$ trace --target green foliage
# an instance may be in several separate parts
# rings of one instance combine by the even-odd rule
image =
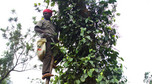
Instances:
[[[10,17],[9,22],[10,22],[10,26],[9,26],[5,28],[1,28],[2,34],[5,39],[6,43],[6,47],[7,47],[3,54],[2,55],[0,59],[0,83],[6,79],[6,78],[10,76],[9,75],[11,71],[16,71],[21,72],[27,70],[26,68],[28,63],[34,56],[33,54],[34,50],[34,45],[33,47],[35,39],[34,38],[35,36],[30,29],[27,29],[23,31],[21,23],[18,22],[18,16],[17,18],[15,14],[15,10],[12,10],[13,17]],[[26,30],[28,31],[26,32],[25,32]],[[18,68],[19,67],[21,68]]]
[[[59,13],[55,12],[56,14],[51,19],[56,27],[57,28],[59,28],[60,34],[59,38],[60,42],[58,46],[65,55],[65,57],[63,60],[62,65],[55,71],[60,74],[54,78],[53,84],[57,84],[59,82],[62,84],[125,84],[127,80],[126,79],[122,74],[123,74],[123,67],[121,63],[119,63],[118,59],[122,61],[123,61],[123,57],[119,57],[119,55],[118,51],[113,48],[116,44],[116,42],[118,38],[115,26],[113,24],[115,20],[115,15],[120,15],[119,13],[115,14],[116,10],[116,0],[53,0],[50,2],[46,2],[50,0],[47,0],[44,2],[47,3],[47,7],[50,6],[54,6],[55,3],[58,3]]]
[[[144,78],[143,82],[147,84],[152,84],[152,74],[151,76],[150,72],[145,72],[144,77]]]
[[[32,79],[29,77],[27,78],[32,81],[30,81],[31,83],[29,84],[46,84],[40,79],[42,78],[37,78],[33,79],[32,77]]]
[[[54,18],[54,23],[58,29],[59,27],[60,29],[60,39],[62,42],[63,46],[65,46],[68,51],[66,54],[66,58],[64,58],[63,66],[65,70],[66,71],[60,70],[60,75],[59,80],[60,78],[61,83],[74,84],[80,84],[84,83],[89,84],[113,84],[124,83],[121,81],[122,75],[122,64],[118,63],[117,59],[119,58],[119,53],[115,50],[113,48],[114,45],[116,45],[116,41],[118,37],[116,33],[116,29],[115,29],[113,24],[115,15],[116,0],[102,1],[96,2],[98,1],[92,0],[83,0],[85,1],[76,0],[60,1],[60,0],[56,3],[58,3],[60,12],[57,17],[58,18]],[[88,11],[89,12],[84,11],[85,7]],[[111,10],[109,7],[110,5],[112,8]],[[86,15],[84,14],[87,13]]]

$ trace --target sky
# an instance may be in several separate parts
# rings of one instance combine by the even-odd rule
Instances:
[[[120,56],[124,58],[125,61],[123,63],[126,68],[124,68],[124,73],[126,77],[127,75],[128,83],[126,84],[143,84],[144,74],[146,72],[152,72],[151,59],[152,61],[152,32],[151,34],[152,28],[152,0],[117,0],[118,4],[117,6],[117,10],[121,15],[118,17],[116,17],[116,23],[118,26],[118,30],[120,38],[118,39],[116,48],[120,51],[119,52]],[[41,0],[0,0],[0,28],[2,27],[6,27],[8,24],[8,19],[11,15],[10,10],[15,9],[19,18],[20,22],[24,23],[23,24],[23,27],[31,27],[32,25],[32,18],[36,13],[34,10],[33,3]],[[13,84],[20,84],[21,81],[25,81],[21,84],[30,84],[29,80],[27,80],[28,75],[29,76],[40,77],[41,79],[41,71],[34,71],[34,70],[30,72],[31,74],[28,72],[19,73],[13,72],[11,74],[11,79],[13,82]],[[5,47],[4,41],[2,44],[1,42],[1,47]],[[1,37],[0,37],[1,40],[3,38]],[[17,79],[20,78],[20,80]]]
[[[121,12],[121,16],[117,18],[117,25],[119,26],[118,31],[120,35],[120,37],[117,43],[117,47],[119,51],[120,49],[120,56],[122,56],[125,60],[125,62],[124,63],[127,68],[125,71],[125,73],[127,76],[129,83],[127,84],[142,84],[144,76],[144,73],[150,71],[152,72],[151,60],[152,58],[151,50],[152,46],[152,35],[151,30],[152,32],[152,26],[151,22],[152,18],[152,10],[151,12],[152,4],[152,0],[118,0],[118,5],[117,12]]]

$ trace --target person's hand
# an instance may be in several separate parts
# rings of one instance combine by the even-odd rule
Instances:
[[[48,37],[49,37],[48,33],[43,33],[43,37],[47,38]]]

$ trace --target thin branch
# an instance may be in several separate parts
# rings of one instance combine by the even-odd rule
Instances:
[[[16,65],[5,74],[7,75],[2,76],[1,80],[0,78],[0,83],[7,77],[9,77],[7,76],[11,73],[10,72],[14,70],[14,68],[18,65]]]
[[[6,78],[7,78],[11,71],[16,71],[16,72],[23,72],[23,71],[32,70],[32,69],[26,69],[27,68],[27,65],[25,66],[25,68],[22,68],[22,70],[14,70],[18,65],[23,64],[23,62],[21,62],[19,63],[19,60],[20,60],[21,56],[22,56],[25,50],[26,49],[25,44],[23,50],[21,52],[18,57],[16,53],[14,54],[16,59],[15,65],[10,70],[8,70],[8,72],[6,74],[2,76],[2,78],[0,79],[0,84]],[[31,37],[28,42],[33,39],[32,39],[34,36]],[[24,43],[23,43],[24,44]],[[27,62],[27,61],[26,61]],[[24,66],[23,66],[24,67]]]
[[[24,70],[26,69],[22,70],[12,70],[18,72],[22,72],[32,70],[32,68],[30,69],[28,69]]]

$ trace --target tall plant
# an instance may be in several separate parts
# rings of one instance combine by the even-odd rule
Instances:
[[[52,17],[52,21],[53,21],[55,26],[59,29],[60,34],[59,38],[60,42],[59,46],[61,50],[65,55],[65,57],[63,60],[63,66],[61,66],[58,70],[57,68],[57,72],[60,75],[55,77],[54,84],[55,84],[60,81],[61,84],[119,84],[123,83],[122,84],[126,82],[126,78],[125,80],[122,79],[123,67],[122,65],[118,60],[124,61],[122,57],[119,57],[119,53],[114,47],[118,38],[117,32],[116,31],[116,27],[114,23],[115,22],[116,8],[116,0],[51,0],[53,1],[48,0],[44,0],[45,4],[46,2],[49,7],[49,5],[53,6],[56,2],[58,5],[59,11],[56,16]]]

